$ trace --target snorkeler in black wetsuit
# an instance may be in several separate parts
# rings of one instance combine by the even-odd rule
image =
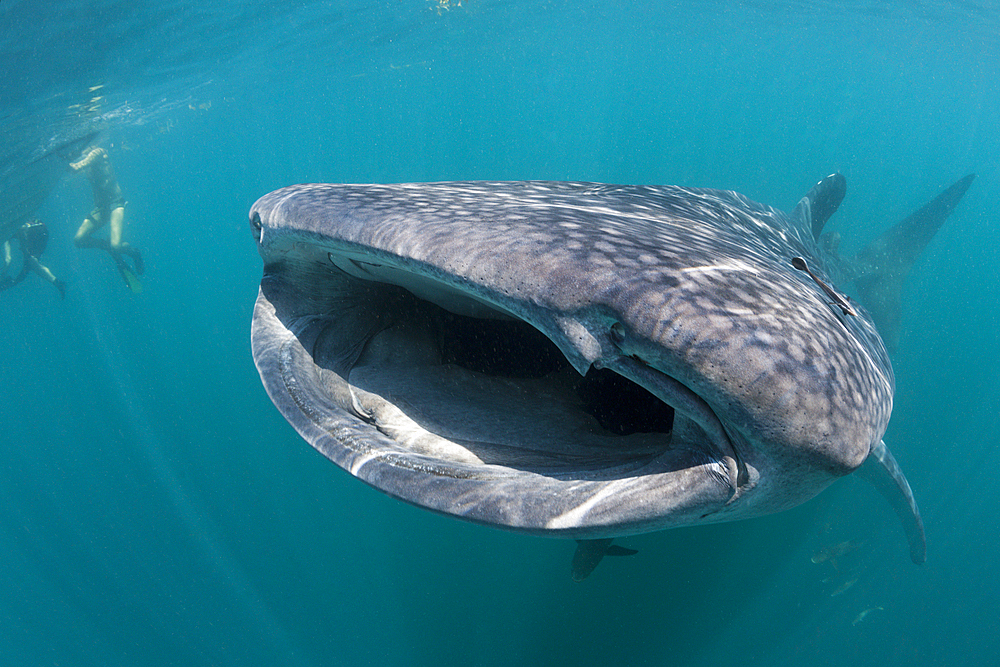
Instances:
[[[104,148],[92,147],[77,161],[69,165],[73,171],[85,170],[92,186],[94,199],[94,208],[78,229],[74,239],[75,245],[80,248],[99,248],[108,252],[126,283],[133,292],[140,292],[142,288],[138,278],[143,272],[143,261],[139,250],[121,240],[124,229],[124,211],[125,201],[117,181],[109,158]],[[105,225],[110,226],[108,239],[92,237],[93,233]],[[127,255],[133,260],[134,270],[127,265],[122,256]]]
[[[41,263],[40,258],[47,245],[48,239],[48,230],[44,224],[37,220],[33,220],[26,223],[19,228],[14,237],[3,243],[0,253],[0,290],[8,289],[18,284],[25,279],[30,270],[52,284],[59,290],[61,297],[65,299],[65,283],[56,277],[48,267]],[[11,244],[14,240],[18,241],[22,252],[22,266],[16,277],[9,276],[9,269],[13,260]]]

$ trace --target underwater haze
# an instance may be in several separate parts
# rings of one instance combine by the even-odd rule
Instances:
[[[478,0],[234,1],[2,0],[0,9],[0,193],[16,199],[44,154],[93,132],[110,157],[125,197],[125,239],[145,256],[141,294],[130,291],[106,252],[74,247],[73,235],[94,204],[88,181],[65,170],[34,213],[51,232],[43,260],[66,285],[66,298],[34,274],[0,296],[0,660],[5,665],[769,665],[985,665],[1000,659],[998,433],[1000,409],[1000,227],[1000,13],[991,2],[966,0],[637,2]],[[787,211],[821,178],[838,170],[847,177],[847,197],[830,224],[850,252],[967,174],[978,177],[919,261],[905,289],[893,416],[885,438],[914,488],[926,525],[929,558],[921,567],[909,561],[904,533],[890,507],[862,480],[850,475],[800,508],[760,519],[622,538],[635,557],[607,559],[584,583],[570,579],[571,541],[527,537],[440,517],[386,497],[332,465],[297,435],[266,396],[250,355],[249,328],[262,268],[246,215],[253,201],[272,190],[294,183],[552,179],[722,188]]]

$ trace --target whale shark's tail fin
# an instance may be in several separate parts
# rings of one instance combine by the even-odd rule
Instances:
[[[889,349],[893,349],[898,341],[900,329],[900,299],[903,284],[917,258],[943,223],[958,204],[976,176],[971,173],[949,187],[932,201],[882,234],[858,254],[853,263],[855,271],[854,284],[860,299],[871,313],[880,334]]]

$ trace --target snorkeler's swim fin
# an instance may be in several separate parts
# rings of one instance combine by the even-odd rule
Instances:
[[[127,243],[123,243],[121,247],[123,253],[128,254],[133,261],[134,269],[134,273],[139,276],[143,275],[144,271],[144,264],[141,252],[136,248]]]
[[[118,256],[113,254],[112,256],[119,272],[126,284],[133,293],[141,293],[143,289],[142,284],[135,272]]]
[[[120,269],[120,273],[131,291],[137,294],[142,292],[143,287],[138,277],[131,269],[125,267]]]

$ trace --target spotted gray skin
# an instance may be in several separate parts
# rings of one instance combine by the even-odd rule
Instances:
[[[652,187],[555,182],[468,182],[380,185],[301,184],[272,192],[253,204],[249,219],[265,266],[252,324],[253,357],[270,398],[299,434],[338,466],[389,495],[443,514],[516,531],[577,539],[600,559],[590,541],[675,527],[750,518],[797,506],[870,459],[866,473],[889,495],[906,526],[915,562],[924,558],[923,530],[910,488],[882,440],[892,409],[894,382],[889,357],[866,309],[845,317],[808,274],[793,269],[792,258],[801,257],[824,283],[834,287],[815,237],[840,201],[831,178],[819,183],[790,215],[727,191],[663,186]],[[442,355],[455,315],[484,327],[528,323],[569,362],[536,378],[465,368]],[[639,385],[675,410],[670,428],[624,435],[610,434],[582,406],[573,384],[605,368]]]

